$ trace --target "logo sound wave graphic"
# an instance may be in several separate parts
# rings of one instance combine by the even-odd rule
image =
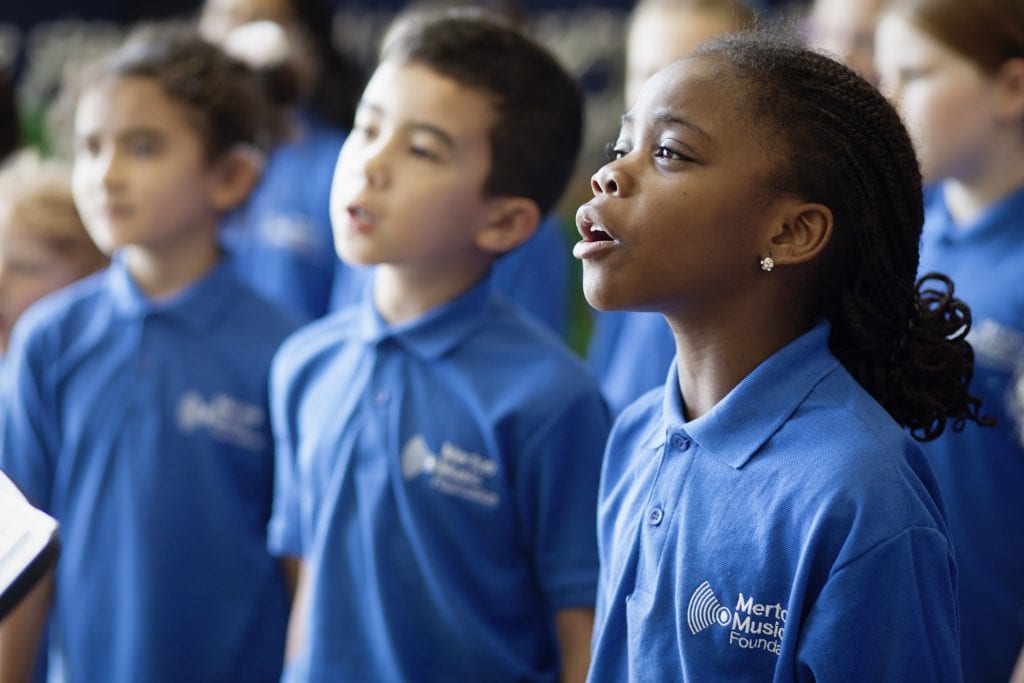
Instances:
[[[704,581],[695,591],[689,601],[687,612],[687,622],[691,633],[695,635],[715,623],[725,626],[729,623],[731,616],[729,609],[723,606],[714,594],[708,581]]]

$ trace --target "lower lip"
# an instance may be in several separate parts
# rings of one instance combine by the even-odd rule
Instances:
[[[375,222],[362,219],[356,217],[349,213],[348,222],[349,229],[353,232],[364,234],[370,233],[374,228]]]
[[[604,240],[602,241],[580,241],[575,244],[572,252],[574,257],[581,260],[595,259],[609,253],[617,248],[619,243],[613,240]]]

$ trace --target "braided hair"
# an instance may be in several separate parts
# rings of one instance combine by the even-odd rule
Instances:
[[[769,150],[777,161],[767,189],[773,193],[794,195],[829,206],[834,216],[833,238],[825,258],[811,314],[831,321],[830,349],[854,377],[913,437],[924,442],[940,436],[949,421],[957,432],[969,421],[988,422],[979,416],[980,401],[967,392],[973,372],[973,351],[965,339],[972,320],[967,306],[953,296],[953,283],[944,275],[930,273],[916,281],[923,214],[922,180],[911,142],[895,110],[875,88],[850,69],[829,58],[757,31],[718,38],[698,48],[693,56],[706,58],[727,77],[742,84],[751,119],[765,131]]]

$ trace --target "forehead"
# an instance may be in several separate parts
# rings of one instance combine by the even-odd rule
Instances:
[[[154,78],[136,76],[113,76],[102,78],[85,88],[78,99],[75,115],[75,135],[93,134],[102,131],[116,131],[128,128],[143,127],[170,132],[192,127],[198,123],[198,114],[187,105],[168,95]]]
[[[708,58],[687,57],[671,63],[654,74],[644,85],[630,114],[634,120],[639,120],[659,111],[686,113],[688,118],[700,120],[700,126],[707,131],[725,131],[740,122],[740,113],[744,111],[739,83],[729,75],[726,69],[719,68]]]
[[[497,109],[484,91],[467,86],[422,64],[414,62],[400,62],[387,60],[376,69],[365,90],[360,105],[375,111],[399,124],[408,123],[428,124],[446,131],[455,139],[488,136],[497,119]]]

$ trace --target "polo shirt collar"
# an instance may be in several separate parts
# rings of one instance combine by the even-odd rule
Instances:
[[[945,196],[944,188],[938,187],[928,194],[926,210],[926,226],[942,239],[952,242],[963,242],[984,239],[1010,227],[1018,225],[1024,212],[1024,187],[1019,188],[987,208],[984,212],[968,225],[958,226],[949,211]]]
[[[661,420],[658,433],[647,443],[657,449],[664,445],[667,432],[683,432],[714,457],[737,469],[742,467],[752,456],[787,420],[821,379],[839,365],[838,361],[828,350],[829,322],[821,320],[809,331],[778,351],[758,366],[707,413],[696,419],[684,423],[682,400],[678,385],[676,359],[672,363],[663,395]]]
[[[433,308],[417,318],[392,326],[381,317],[374,304],[373,285],[366,287],[360,306],[360,332],[363,340],[369,344],[378,344],[388,339],[392,339],[412,353],[424,360],[433,360],[441,357],[457,346],[485,322],[485,315],[492,300],[490,276],[486,276],[469,290],[450,301]]]
[[[140,319],[150,316],[157,316],[197,331],[210,328],[223,316],[223,312],[239,294],[239,283],[232,270],[227,257],[223,257],[213,269],[197,281],[167,300],[153,300],[140,289],[129,272],[122,254],[115,254],[107,273],[107,282],[115,313],[123,319]]]

